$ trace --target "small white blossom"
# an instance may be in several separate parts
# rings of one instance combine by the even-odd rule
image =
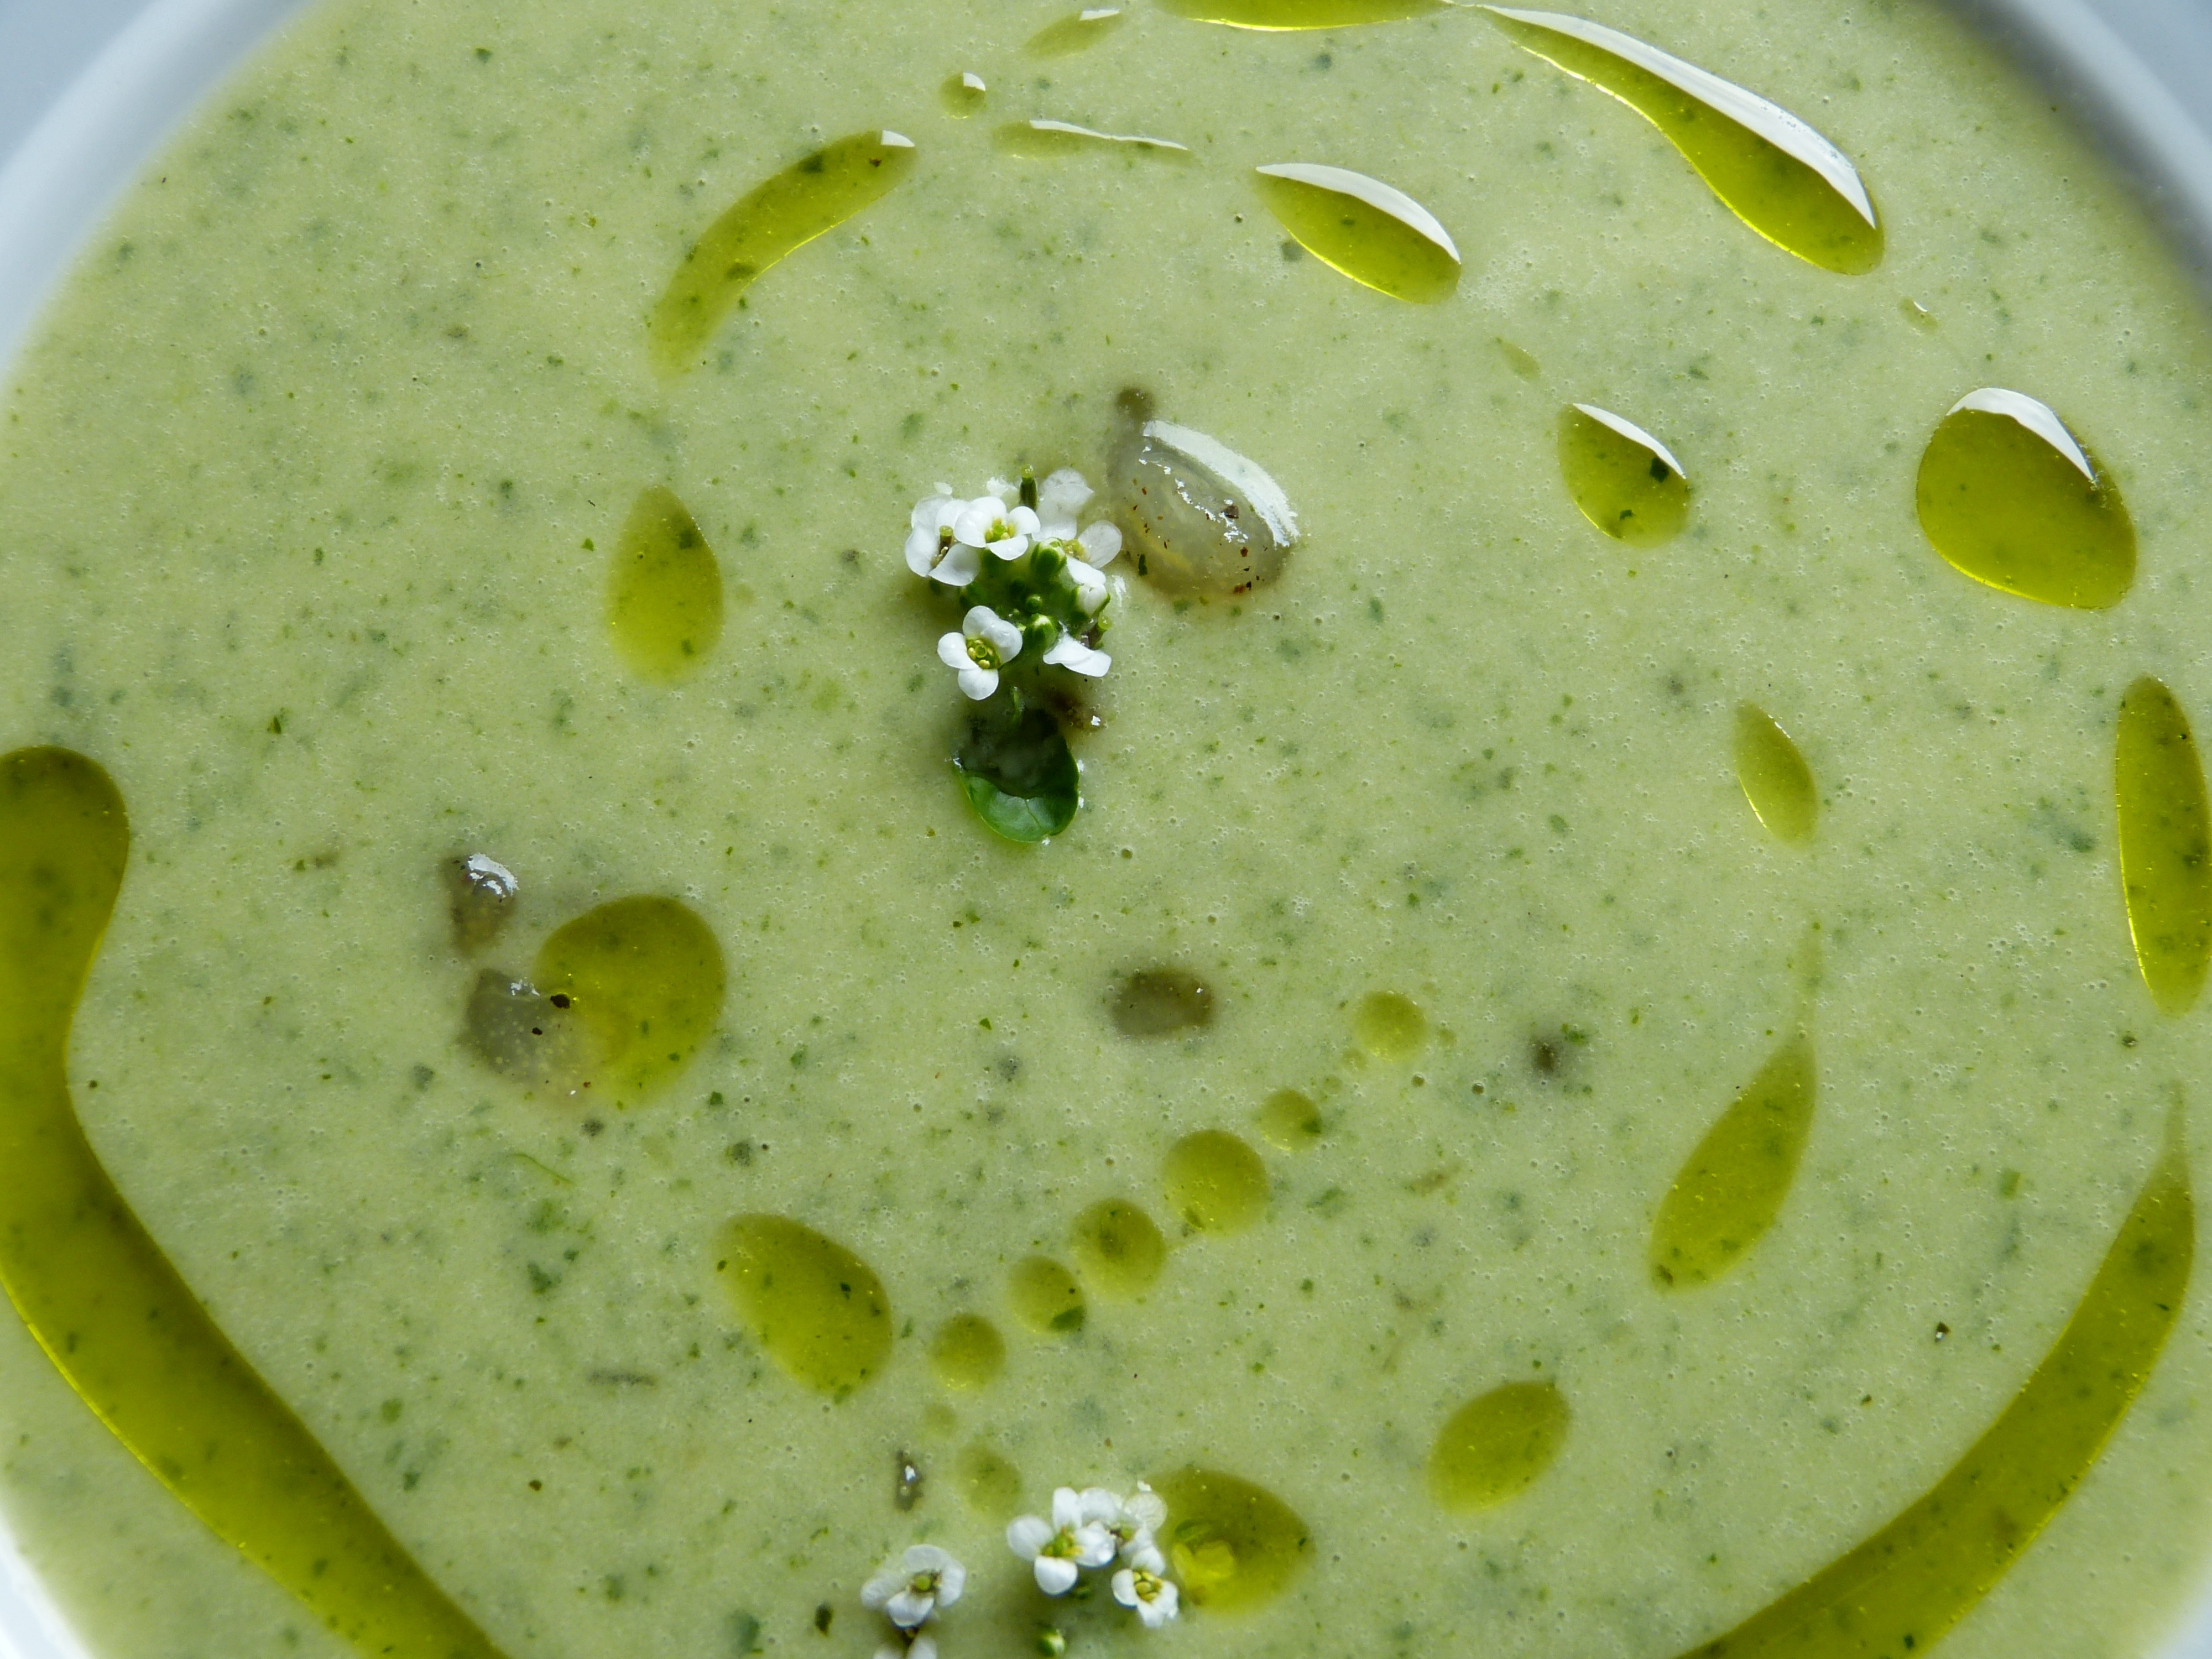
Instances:
[[[904,550],[908,568],[918,576],[939,580],[952,586],[963,586],[974,580],[981,568],[981,551],[959,543],[952,532],[955,521],[969,504],[951,494],[949,488],[940,483],[936,493],[917,503],[910,514],[910,526]]]
[[[1071,558],[1066,562],[1066,571],[1077,591],[1078,603],[1086,615],[1094,615],[1105,605],[1110,594],[1108,580],[1097,568],[1083,558]]]
[[[1115,1601],[1134,1610],[1146,1628],[1158,1628],[1179,1616],[1179,1593],[1176,1585],[1165,1577],[1165,1563],[1156,1547],[1146,1541],[1130,1553],[1128,1565],[1115,1573],[1110,1584]]]
[[[1048,1595],[1061,1595],[1075,1585],[1081,1568],[1103,1566],[1114,1560],[1117,1547],[1110,1533],[1073,1488],[1060,1487],[1054,1493],[1051,1520],[1030,1515],[1020,1517],[1009,1525],[1006,1536],[1010,1548],[1018,1556],[1031,1562],[1038,1587]]]
[[[878,1570],[862,1589],[860,1598],[866,1608],[882,1612],[902,1631],[917,1630],[940,1607],[949,1607],[957,1601],[964,1585],[965,1568],[946,1551],[932,1545],[914,1545]]]
[[[889,1641],[881,1645],[875,1655],[875,1659],[938,1659],[937,1648],[933,1638],[926,1634],[902,1632],[904,1641]]]
[[[1024,506],[1008,507],[1001,498],[988,495],[966,502],[951,526],[955,538],[962,544],[985,550],[1006,562],[1019,558],[1027,551],[1040,528],[1036,513]]]
[[[1102,1488],[1088,1489],[1081,1495],[1090,1510],[1113,1537],[1125,1560],[1134,1560],[1137,1550],[1152,1547],[1154,1535],[1165,1522],[1167,1511],[1164,1501],[1146,1482],[1139,1482],[1136,1492],[1127,1498]]]
[[[1084,561],[1095,568],[1103,568],[1113,562],[1121,550],[1123,543],[1121,530],[1112,523],[1102,520],[1085,528],[1078,538]]]
[[[1080,473],[1072,468],[1062,468],[1048,476],[1039,485],[1036,510],[1041,521],[1042,539],[1066,541],[1077,539],[1076,516],[1095,493]]]
[[[1000,683],[1000,667],[1018,655],[1023,643],[1022,631],[987,606],[978,605],[968,610],[960,632],[947,632],[939,640],[938,651],[941,661],[957,672],[961,690],[971,699],[980,701],[993,696]]]
[[[1111,668],[1110,654],[1086,645],[1074,635],[1063,629],[1054,644],[1044,654],[1042,660],[1048,664],[1066,667],[1072,672],[1091,678],[1101,678]]]

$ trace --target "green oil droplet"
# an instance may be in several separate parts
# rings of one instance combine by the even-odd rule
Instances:
[[[1374,992],[1364,997],[1355,1007],[1352,1022],[1355,1038],[1362,1050],[1374,1059],[1401,1062],[1414,1056],[1426,1042],[1428,1022],[1419,1007],[1406,996],[1394,992]]]
[[[723,586],[718,562],[690,514],[672,490],[654,486],[641,491],[619,536],[611,565],[608,599],[608,623],[618,651],[631,669],[644,678],[665,681],[680,678],[701,665],[720,641],[724,620]]]
[[[79,997],[118,896],[131,838],[124,805],[107,775],[82,755],[36,748],[0,757],[0,1279],[25,1323],[73,1389],[161,1484],[222,1539],[241,1551],[360,1651],[496,1659],[495,1648],[415,1564],[288,1406],[272,1393],[211,1320],[112,1184],[81,1130],[67,1083],[66,1044]]]
[[[648,332],[654,361],[665,373],[689,369],[741,295],[763,273],[799,248],[870,205],[899,183],[912,168],[915,153],[911,141],[888,131],[873,131],[842,138],[757,185],[716,221],[688,253],[653,313]]]
[[[688,1063],[720,1018],[726,980],[720,950],[703,922],[681,902],[659,896],[637,896],[612,901],[569,921],[546,939],[536,959],[535,985],[548,999],[566,995],[576,1018],[594,1036],[599,1057],[590,1093],[616,1106],[631,1105],[673,1079]]]
[[[1277,1148],[1288,1153],[1303,1151],[1315,1144],[1324,1133],[1325,1122],[1316,1103],[1298,1090],[1283,1089],[1270,1096],[1260,1109],[1256,1120],[1262,1137]]]
[[[1004,1369],[1006,1352],[1004,1339],[991,1321],[974,1314],[960,1314],[946,1321],[932,1339],[929,1349],[929,1364],[939,1382],[949,1389],[969,1390],[983,1388],[997,1379]]]
[[[1428,210],[1395,187],[1344,168],[1315,164],[1280,162],[1256,168],[1261,199],[1291,236],[1318,258],[1352,279],[1391,296],[1416,303],[1440,302],[1456,291],[1462,262],[1451,237]]]
[[[1024,49],[1035,57],[1054,58],[1067,56],[1097,45],[1125,21],[1125,15],[1121,8],[1088,8],[1078,13],[1060,19],[1044,27],[1029,39]]]
[[[1926,1651],[1993,1587],[2087,1474],[2153,1369],[2183,1304],[2191,1270],[2196,1229],[2185,1160],[2171,1127],[2167,1146],[2063,1333],[1998,1420],[1928,1492],[1858,1547],[1720,1638],[1692,1650],[1683,1659],[1845,1659]]]
[[[2186,716],[2166,685],[2146,676],[2130,687],[2120,707],[2115,764],[2118,838],[2127,916],[2141,972],[2157,1006],[2169,1016],[2186,1012],[2199,998],[2212,957],[2212,823],[2202,764]]]
[[[2104,609],[2117,603],[2132,586],[2136,553],[2135,532],[2118,491],[2052,410],[2033,398],[2000,388],[1981,388],[1960,400],[1937,426],[1923,454],[1917,474],[1917,501],[1920,525],[1936,550],[1962,573],[1997,589],[2051,605],[2087,609]]]
[[[1018,1510],[1022,1498],[1021,1476],[1015,1464],[979,1441],[964,1447],[955,1460],[956,1486],[969,1508],[981,1516],[1009,1518]]]
[[[1279,1595],[1299,1574],[1312,1553],[1312,1540],[1304,1522],[1277,1497],[1259,1486],[1231,1474],[1188,1467],[1152,1481],[1169,1509],[1165,1541],[1170,1566],[1185,1598],[1213,1612],[1236,1612],[1255,1608]]]
[[[723,1230],[720,1268],[741,1317],[762,1349],[792,1378],[808,1388],[841,1398],[870,1379],[890,1355],[892,1330],[888,1299],[877,1275],[850,1250],[799,1223],[771,1213],[739,1216]]]
[[[1690,493],[1686,477],[1672,452],[1638,426],[1593,404],[1573,404],[1563,412],[1559,432],[1559,454],[1563,475],[1571,498],[1591,523],[1608,535],[1632,545],[1653,545],[1678,535],[1687,521]]]
[[[1818,795],[1812,772],[1795,743],[1780,726],[1756,705],[1739,703],[1735,716],[1734,750],[1738,781],[1756,817],[1778,839],[1794,845],[1809,844],[1817,829]]]
[[[1031,1256],[1017,1262],[1008,1273],[1007,1302],[1019,1322],[1035,1332],[1046,1334],[1069,1334],[1081,1330],[1086,1322],[1087,1308],[1080,1285],[1071,1271],[1060,1263],[1043,1256]]]
[[[1125,1200],[1110,1199],[1095,1203],[1079,1216],[1073,1227],[1073,1249],[1083,1277],[1104,1296],[1126,1298],[1139,1296],[1157,1280],[1166,1259],[1166,1243],[1158,1226],[1142,1209]]]
[[[1206,1129],[1185,1137],[1170,1148],[1163,1164],[1163,1182],[1171,1210],[1200,1231],[1225,1233],[1245,1230],[1261,1218],[1267,1201],[1269,1183],[1264,1163],[1247,1142],[1224,1131]]]
[[[1553,1462],[1565,1442],[1571,1418],[1566,1401],[1556,1387],[1547,1382],[1512,1382],[1495,1388],[1462,1406],[1443,1425],[1431,1450],[1427,1470],[1431,1495],[1442,1508],[1462,1512],[1490,1508],[1516,1495],[1534,1482]]]
[[[957,118],[965,119],[980,112],[986,102],[988,88],[981,76],[970,71],[950,76],[940,86],[940,101],[947,112]]]
[[[1811,1126],[1816,1093],[1816,1071],[1810,1037],[1801,1031],[1784,1041],[1692,1152],[1660,1206],[1650,1238],[1650,1263],[1657,1283],[1679,1288],[1709,1282],[1731,1269],[1773,1224],[1791,1184]]]
[[[1400,21],[1430,15],[1449,9],[1452,0],[1162,0],[1164,9],[1188,19],[1259,31],[1289,31],[1332,28]]]
[[[1616,30],[1566,15],[1485,7],[1510,40],[1561,70],[1610,94],[1649,119],[1680,151],[1724,204],[1760,235],[1809,263],[1839,274],[1864,274],[1881,263],[1884,240],[1870,199],[1855,167],[1841,151],[1803,121],[1763,98]]]

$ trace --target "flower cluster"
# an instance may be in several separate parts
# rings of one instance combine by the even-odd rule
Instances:
[[[996,694],[1006,666],[1031,649],[1046,663],[1093,678],[1106,674],[1112,659],[1097,646],[1108,625],[1103,614],[1113,594],[1103,570],[1121,551],[1121,534],[1112,524],[1100,520],[1078,531],[1077,517],[1095,493],[1079,472],[1063,467],[1039,483],[1026,475],[1018,483],[994,479],[985,494],[969,500],[957,496],[944,483],[914,507],[905,548],[906,562],[916,575],[943,585],[971,601],[959,631],[945,633],[938,642],[938,656],[957,674],[962,693],[979,702]]]
[[[1178,1617],[1178,1595],[1154,1536],[1167,1517],[1164,1502],[1141,1482],[1135,1494],[1127,1498],[1103,1488],[1058,1488],[1054,1494],[1051,1516],[1024,1516],[1010,1524],[1006,1536],[1013,1553],[1031,1563],[1037,1584],[1047,1595],[1063,1595],[1077,1584],[1081,1571],[1121,1564],[1110,1580],[1115,1600],[1134,1611],[1146,1628],[1156,1628]]]
[[[950,1607],[958,1600],[965,1585],[966,1568],[946,1551],[932,1545],[914,1545],[880,1568],[864,1585],[860,1598],[869,1610],[883,1612],[895,1627],[896,1639],[884,1643],[875,1659],[936,1659],[936,1643],[923,1629],[939,1610]]]

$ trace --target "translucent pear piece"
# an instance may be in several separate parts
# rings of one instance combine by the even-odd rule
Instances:
[[[687,254],[651,316],[648,336],[654,361],[665,372],[690,368],[732,307],[758,276],[804,244],[823,234],[882,198],[910,172],[916,153],[912,141],[896,132],[878,130],[841,138],[759,185],[717,219]]]
[[[1033,56],[1051,58],[1070,55],[1098,44],[1126,21],[1122,9],[1119,8],[1088,8],[1045,26],[1026,41],[1024,49]]]
[[[110,1180],[80,1127],[67,1082],[66,1046],[76,1005],[119,890],[131,839],[124,804],[108,776],[88,758],[59,749],[29,749],[0,757],[0,1280],[31,1332],[76,1393],[161,1484],[222,1538],[253,1560],[360,1653],[497,1659],[497,1649],[412,1560],[295,1414],[216,1327]]]
[[[1449,9],[1453,0],[1161,0],[1164,9],[1184,18],[1259,31],[1285,31],[1333,28],[1423,17]]]
[[[1594,404],[1574,404],[1563,411],[1559,434],[1559,453],[1563,476],[1572,500],[1588,520],[1607,535],[1633,546],[1660,544],[1680,533],[1688,519],[1690,491],[1685,471],[1672,452],[1657,439],[1627,419]]]
[[[1649,1258],[1654,1279],[1661,1286],[1686,1287],[1710,1282],[1732,1269],[1774,1224],[1794,1179],[1813,1120],[1817,1075],[1810,1038],[1802,1031],[1785,1040],[1694,1149],[1661,1205],[1650,1238]]]
[[[1145,135],[1108,132],[1054,118],[1037,118],[1000,125],[994,136],[994,143],[1002,152],[1028,159],[1046,160],[1121,148],[1133,152],[1155,153],[1164,157],[1188,157],[1189,147],[1174,141]]]
[[[1768,830],[1782,842],[1800,846],[1811,842],[1817,827],[1819,798],[1812,771],[1794,741],[1773,719],[1752,703],[1740,703],[1735,712],[1734,757],[1739,783],[1753,812]]]
[[[648,896],[616,899],[568,922],[546,939],[536,959],[535,985],[547,999],[566,996],[576,1018],[597,1039],[592,1091],[617,1107],[635,1103],[665,1084],[684,1067],[719,1020],[726,984],[722,955],[712,934],[695,913],[676,900]]]
[[[1917,471],[1917,501],[1920,525],[1935,550],[1964,574],[1997,589],[2051,605],[2087,609],[2107,609],[2128,592],[2135,573],[2136,548],[2131,521],[2118,492],[2053,410],[2036,399],[2002,388],[1981,388],[1960,399],[1932,434]]]
[[[2003,1414],[1930,1490],[1864,1542],[1723,1636],[1687,1651],[1682,1659],[1858,1659],[1925,1652],[1993,1587],[2087,1474],[2149,1375],[2182,1307],[2192,1266],[2196,1225],[2185,1162],[2176,1135],[2168,1144],[2065,1328]]]
[[[1468,1401],[1449,1418],[1438,1435],[1428,1461],[1428,1489],[1437,1505],[1457,1513],[1492,1508],[1532,1486],[1555,1459],[1566,1437],[1571,1415],[1564,1395],[1550,1382],[1504,1383]]]
[[[629,667],[642,677],[665,682],[681,678],[700,665],[717,646],[725,622],[723,582],[716,558],[690,512],[671,490],[656,485],[641,491],[620,534],[610,569],[608,623],[617,649]]]
[[[1724,204],[1753,229],[1778,246],[1820,268],[1850,276],[1871,271],[1882,258],[1884,240],[1872,203],[1854,165],[1835,145],[1798,118],[1764,98],[1614,29],[1566,15],[1486,6],[1502,30],[1522,47],[1612,94],[1651,121],[1681,153]]]
[[[1267,1490],[1231,1474],[1188,1467],[1153,1480],[1170,1512],[1162,1543],[1183,1595],[1195,1605],[1223,1613],[1259,1607],[1282,1593],[1301,1571],[1314,1550],[1310,1532],[1301,1517]]]
[[[1204,433],[1164,420],[1145,420],[1116,459],[1114,493],[1132,528],[1139,574],[1170,592],[1240,593],[1278,578],[1299,534],[1297,516],[1281,487],[1258,465]]]
[[[2185,1013],[2197,1001],[2212,958],[2212,824],[2203,767],[2187,718],[2166,686],[2146,676],[2131,684],[2121,702],[2116,746],[2115,778],[2119,850],[2128,921],[2141,972],[2157,1006],[2168,1016]]]
[[[1462,265],[1455,245],[1445,228],[1419,204],[1391,185],[1345,168],[1319,164],[1285,162],[1258,167],[1260,194],[1270,210],[1297,240],[1325,264],[1364,285],[1396,298],[1417,303],[1434,303],[1449,297],[1456,289]]]
[[[873,1376],[889,1356],[893,1334],[888,1300],[878,1275],[852,1251],[799,1223],[778,1215],[757,1213],[738,1217],[725,1228],[718,1267],[751,1335],[780,1368],[801,1385],[841,1398]]]

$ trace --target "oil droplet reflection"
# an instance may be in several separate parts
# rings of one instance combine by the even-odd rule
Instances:
[[[994,131],[994,143],[1001,152],[1024,159],[1048,160],[1090,154],[1103,155],[1119,149],[1133,154],[1150,155],[1164,160],[1185,160],[1190,155],[1188,147],[1176,141],[1145,135],[1108,132],[1054,118],[1036,118],[1003,125]]]
[[[2129,926],[2143,980],[2160,1011],[2171,1016],[2186,1012],[2200,997],[2212,956],[2212,823],[2202,763],[2186,715],[2166,685],[2146,676],[2132,684],[2121,702],[2116,746],[2116,801],[2121,866]]]
[[[1297,515],[1281,487],[1262,468],[1206,434],[1170,422],[1146,418],[1132,428],[1115,461],[1111,492],[1131,531],[1139,574],[1170,593],[1238,594],[1278,578],[1299,534]]]
[[[1163,1163],[1162,1182],[1172,1211],[1199,1231],[1232,1233],[1249,1227],[1264,1214],[1270,1187],[1265,1166],[1256,1152],[1237,1136],[1221,1130],[1205,1130],[1186,1136],[1171,1147]]]
[[[1139,1296],[1157,1280],[1165,1261],[1166,1243],[1158,1226],[1142,1209],[1126,1200],[1109,1199],[1095,1203],[1079,1216],[1073,1227],[1073,1250],[1082,1274],[1103,1296],[1124,1298]]]
[[[1006,1348],[1003,1337],[991,1321],[973,1314],[959,1314],[946,1321],[932,1338],[929,1349],[930,1368],[940,1384],[949,1389],[971,1390],[986,1387],[1000,1375],[1005,1365]]]
[[[1420,1008],[1409,999],[1395,992],[1374,992],[1362,998],[1353,1012],[1354,1036],[1361,1049],[1372,1058],[1391,1061],[1408,1060],[1419,1052],[1427,1038],[1428,1023]]]
[[[725,963],[714,938],[697,915],[677,900],[649,896],[614,900],[568,922],[545,940],[535,962],[535,986],[550,1000],[565,996],[574,1014],[596,1039],[597,1053],[592,1086],[617,1108],[635,1103],[681,1073],[720,1018],[726,987]]]
[[[678,680],[701,665],[720,641],[724,622],[723,585],[717,561],[691,514],[672,490],[653,486],[641,492],[619,536],[611,563],[607,611],[610,630],[621,656],[634,672],[648,679]]]
[[[841,1398],[872,1377],[890,1354],[892,1332],[888,1300],[878,1279],[865,1262],[842,1246],[797,1222],[773,1214],[757,1213],[738,1217],[724,1229],[718,1272],[723,1273],[738,1310],[757,1342],[788,1376],[805,1387]]]
[[[1007,1302],[1018,1319],[1033,1331],[1046,1334],[1070,1334],[1083,1329],[1088,1314],[1083,1291],[1073,1274],[1061,1263],[1042,1256],[1031,1256],[1017,1262],[1008,1273]]]
[[[1183,1595],[1194,1604],[1218,1612],[1237,1612],[1259,1607],[1280,1594],[1298,1575],[1312,1553],[1311,1534],[1302,1519],[1271,1492],[1236,1476],[1203,1468],[1186,1468],[1152,1481],[1169,1507],[1165,1551]]]
[[[758,185],[714,222],[686,255],[652,315],[648,334],[653,359],[664,373],[688,369],[743,294],[763,273],[799,248],[874,203],[902,180],[911,169],[916,151],[910,139],[888,130],[864,132],[839,139]]]
[[[1619,31],[1566,15],[1486,6],[1502,30],[1520,46],[1617,98],[1651,121],[1681,153],[1723,202],[1752,228],[1788,252],[1827,270],[1852,275],[1871,271],[1883,257],[1883,238],[1872,203],[1855,167],[1844,153],[1806,123],[1769,100]]]
[[[1673,538],[1687,523],[1690,489],[1682,467],[1670,450],[1644,429],[1623,417],[1593,404],[1575,404],[1562,412],[1559,444],[1562,472],[1570,495],[1586,518],[1606,534],[1631,545],[1653,545]]]
[[[987,85],[981,76],[971,70],[949,76],[940,88],[940,101],[947,112],[957,118],[968,118],[983,107],[987,96]]]
[[[124,803],[106,772],[82,756],[58,749],[26,749],[0,758],[0,1279],[24,1322],[72,1389],[174,1498],[361,1650],[497,1659],[497,1650],[415,1563],[295,1415],[229,1342],[129,1207],[84,1137],[69,1091],[66,1048],[79,997],[120,890],[131,838]]]
[[[1453,1414],[1438,1434],[1428,1462],[1428,1486],[1434,1502],[1446,1510],[1463,1513],[1491,1507],[1514,1497],[1534,1483],[1552,1463],[1565,1440],[1571,1416],[1565,1397],[1549,1382],[1513,1382],[1497,1387],[1469,1401]]]
[[[1260,31],[1287,31],[1340,27],[1423,17],[1450,9],[1451,0],[1161,0],[1164,9],[1183,18]]]
[[[1334,166],[1291,162],[1258,167],[1260,196],[1284,228],[1320,260],[1357,282],[1396,298],[1420,304],[1441,301],[1455,293],[1461,274],[1461,258],[1451,236],[1426,209],[1396,188],[1364,175]]]
[[[2062,1334],[1996,1423],[1929,1491],[1859,1546],[1721,1638],[1692,1650],[1682,1659],[1850,1659],[1926,1650],[1988,1593],[2086,1476],[2152,1370],[2182,1306],[2191,1275],[2196,1231],[2191,1192],[2176,1124],[2169,1122],[2168,1144]]]
[[[1810,1036],[1801,1030],[1784,1042],[1691,1153],[1660,1206],[1650,1238],[1649,1261],[1656,1283],[1676,1288],[1702,1285],[1729,1272],[1772,1225],[1792,1183],[1810,1129],[1816,1095],[1816,1070]]]
[[[1819,801],[1812,771],[1794,741],[1773,719],[1751,702],[1739,703],[1735,721],[1734,757],[1739,785],[1758,819],[1779,840],[1795,846],[1810,843],[1816,831]]]
[[[1996,588],[2051,605],[2092,610],[2116,605],[2132,584],[2136,556],[2135,531],[2118,492],[2053,410],[2033,398],[2000,388],[1981,388],[1960,399],[1937,426],[1923,453],[1917,475],[1917,501],[1920,525],[1935,550],[1963,574]]]
[[[1087,8],[1074,15],[1059,19],[1033,34],[1025,44],[1025,50],[1033,56],[1051,58],[1070,55],[1098,44],[1125,21],[1123,10],[1118,7]]]

